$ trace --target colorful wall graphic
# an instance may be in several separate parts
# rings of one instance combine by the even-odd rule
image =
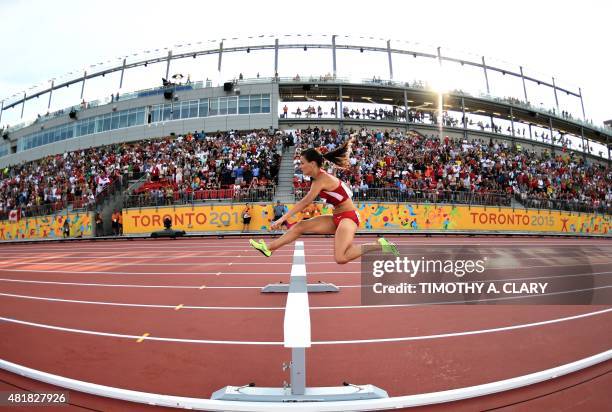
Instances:
[[[612,217],[608,215],[580,214],[565,212],[557,212],[491,207],[476,207],[424,204],[368,203],[357,204],[362,222],[360,229],[389,230],[404,230],[408,232],[418,232],[430,230],[447,230],[551,232],[557,232],[577,234],[611,234],[612,226]],[[163,228],[163,219],[168,216],[173,220],[173,229],[196,232],[211,231],[242,231],[242,213],[245,205],[199,205],[179,207],[166,207],[143,209],[131,209],[123,211],[124,234],[149,233]],[[273,216],[272,204],[268,205],[253,205],[251,212],[252,219],[248,230],[268,230]],[[332,210],[326,206],[320,204],[316,206],[320,214],[331,214]]]
[[[70,230],[70,237],[91,237],[93,233],[92,225],[93,213],[68,213],[64,212],[53,215],[25,218],[21,219],[17,222],[0,221],[0,240],[37,239],[47,239],[62,238],[63,235],[62,230],[66,216],[69,220]]]
[[[423,204],[359,204],[358,208],[366,229],[419,230],[466,230],[548,232],[559,232],[579,234],[610,234],[612,227],[612,216],[606,215],[580,214],[565,212],[528,210],[503,207],[477,207]]]

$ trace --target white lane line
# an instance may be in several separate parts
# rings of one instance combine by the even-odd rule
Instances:
[[[93,305],[113,306],[124,307],[156,308],[162,308],[164,309],[177,307],[174,305],[148,304],[137,304],[113,302],[89,301],[65,299],[30,296],[14,294],[0,293],[0,296],[14,298],[66,303],[86,304]],[[183,309],[221,310],[284,310],[284,307],[252,307],[230,306],[194,306],[184,305]]]
[[[612,261],[594,262],[575,264],[546,265],[497,267],[488,267],[487,270],[517,270],[539,268],[568,267],[572,267],[588,265],[607,265],[612,264]],[[228,265],[227,263],[218,262],[200,263],[154,263],[138,262],[137,266],[215,266]],[[32,265],[43,266],[59,266],[68,267],[75,266],[82,267],[84,262],[74,263],[50,262],[27,262],[17,263],[10,261],[0,261],[3,264],[14,264],[18,266]],[[94,266],[111,266],[115,267],[130,266],[134,266],[136,263],[123,263],[98,262],[90,264]],[[229,265],[241,266],[251,266],[261,264],[261,260],[257,260],[253,262],[230,262]],[[309,266],[320,265],[336,265],[336,261],[327,261],[323,262],[310,262]],[[265,265],[282,265],[287,266],[289,262],[266,262]],[[347,265],[361,265],[360,261],[347,262]],[[0,269],[6,271],[14,270],[12,268]],[[344,274],[349,272],[340,272]]]
[[[309,307],[307,288],[305,258],[303,241],[295,241],[295,250],[290,280],[289,292],[288,292],[284,317],[284,346],[288,348],[305,348],[311,346],[311,329]]]
[[[25,321],[10,318],[0,317],[0,321],[48,329],[74,333],[111,337],[130,339],[141,339],[143,335],[129,335],[94,331],[71,328],[68,328],[45,324]],[[144,340],[185,343],[210,344],[241,345],[282,345],[284,342],[276,341],[243,341],[221,340],[184,339],[182,338],[165,338],[161,337],[147,336]],[[174,304],[172,308],[177,307]]]
[[[226,255],[185,255],[163,256],[152,255],[132,256],[114,256],[109,252],[109,256],[82,256],[78,255],[72,256],[41,256],[41,254],[28,256],[29,257],[19,257],[17,261],[14,254],[0,257],[3,259],[10,258],[14,262],[19,262],[20,260],[31,259],[39,260],[42,259],[52,260],[75,259],[81,260],[84,259],[110,259],[114,260],[123,259],[145,259],[149,260],[153,259],[166,260],[191,259],[214,259],[236,257],[236,254]],[[240,257],[260,257],[262,256],[253,254],[248,256],[237,256]],[[327,257],[334,256],[330,254],[324,255],[315,255],[313,256]],[[290,258],[291,255],[280,255],[280,257]]]
[[[23,279],[0,278],[0,282],[38,284],[48,285],[47,284],[67,286],[102,287],[144,288],[175,289],[200,289],[202,286],[174,285],[120,284],[90,283],[50,281],[43,281]],[[596,276],[612,274],[612,272],[589,272],[584,273],[549,276],[543,276],[520,278],[508,278],[489,280],[482,280],[483,283],[510,281],[519,281],[549,279],[590,276]],[[261,286],[209,286],[208,289],[261,289]],[[335,285],[341,288],[361,288],[370,287],[374,285],[363,285],[359,284],[351,285]],[[220,276],[224,272],[218,272],[214,274]]]
[[[220,272],[185,272],[183,271],[179,273],[165,272],[131,272],[109,271],[77,271],[72,269],[66,270],[31,269],[0,268],[0,272],[38,273],[55,273],[69,275],[83,274],[106,275],[142,276],[150,276],[161,275],[165,276],[196,275],[215,275]],[[221,272],[222,274],[229,275],[244,275],[251,276],[255,275],[278,276],[287,276],[290,272],[267,272]],[[308,272],[312,275],[350,275],[361,274],[361,271],[348,271],[314,271]]]
[[[69,271],[63,270],[22,269],[10,269],[0,268],[0,272],[16,272],[39,273],[57,273],[69,275],[78,274],[93,274],[97,275],[101,274],[114,275],[158,275],[169,276],[192,275],[215,275],[220,272],[182,272],[178,273],[160,272],[128,272],[106,271],[75,271],[71,269]],[[290,273],[288,272],[274,272],[267,271],[263,272],[221,272],[222,274],[229,275],[247,275],[286,276]],[[324,271],[320,272],[310,272],[310,274],[333,274],[337,275],[348,274],[360,274],[360,271]]]
[[[476,239],[462,242],[452,241],[427,240],[422,238],[407,241],[396,238],[392,238],[396,244],[415,245],[422,247],[435,247],[439,245],[460,247],[473,246],[493,247],[499,245],[511,245],[529,247],[536,246],[547,246],[552,245],[560,247],[569,247],[582,246],[590,248],[601,247],[605,248],[612,247],[612,237],[598,240],[586,239],[576,241],[553,239],[531,239],[531,241],[511,241],[507,239]],[[206,243],[199,243],[187,240],[162,244],[131,241],[127,242],[107,243],[79,242],[79,250],[116,250],[118,245],[129,245],[129,249],[147,249],[184,250],[188,246],[198,247],[197,251],[215,250],[233,248],[250,250],[248,240],[242,240],[238,242],[230,242],[222,240]],[[3,251],[29,252],[40,249],[42,244],[44,249],[74,251],[74,247],[67,244],[42,243],[34,244],[8,244],[0,241],[0,245]],[[326,240],[305,239],[305,248],[328,246],[333,244],[333,238]],[[357,240],[366,243],[376,239],[376,237],[358,237]],[[288,252],[292,254],[293,250],[288,247],[278,250]],[[266,240],[273,240],[274,238],[262,237]]]
[[[61,252],[68,253],[78,253],[105,254],[116,253],[118,248],[104,248],[100,247],[92,248],[79,247],[78,252],[73,248],[64,248],[42,247],[39,244],[36,249],[11,249],[0,244],[0,255],[37,255],[48,251],[55,253]],[[493,247],[502,246],[521,246],[521,250],[540,246],[555,247],[563,249],[565,246],[574,248],[579,247],[589,250],[596,249],[602,249],[606,250],[612,248],[612,245],[558,244],[526,244],[522,245],[518,244],[496,244],[470,244],[469,246]],[[201,253],[208,252],[213,253],[217,251],[228,252],[240,252],[249,253],[253,250],[243,247],[234,248],[230,246],[212,246],[209,248],[204,248],[198,247],[189,251]],[[185,252],[188,245],[181,247],[153,248],[151,247],[137,247],[129,245],[129,251],[148,252],[162,252],[166,251],[170,252],[181,251]],[[400,243],[399,245],[426,247],[434,248],[442,246],[450,250],[466,248],[467,244],[462,245],[438,243],[436,244],[411,243]],[[319,245],[307,246],[309,252],[318,251],[329,251],[329,246]],[[291,256],[292,254],[285,250],[280,250],[275,253],[275,256]],[[127,254],[132,252],[121,252]]]
[[[333,306],[314,306],[310,309],[317,310],[366,309],[395,308],[429,306],[434,305],[475,303],[482,302],[503,301],[523,299],[531,299],[546,296],[553,296],[565,294],[570,294],[612,288],[612,285],[589,288],[543,293],[538,295],[516,296],[493,298],[436,302],[435,304],[427,303],[401,304],[363,305]],[[33,296],[4,293],[0,293],[0,296],[13,298],[37,300],[55,302],[84,304],[127,307],[162,308],[175,307],[171,305],[149,304],[136,304],[116,302],[90,301],[76,300]],[[185,309],[222,310],[280,310],[284,307],[243,307],[221,306],[184,306]]]
[[[62,282],[50,281],[39,281],[15,279],[6,279],[0,278],[0,282],[26,283],[29,284],[47,284],[67,286],[103,287],[137,288],[168,289],[201,289],[201,285],[196,286],[176,285],[149,285],[127,284],[115,284],[93,283]],[[207,289],[256,289],[261,290],[261,286],[207,286]],[[354,288],[361,287],[361,285],[348,285],[342,287],[352,287]],[[221,271],[216,274],[219,275]]]
[[[223,248],[220,252],[227,252],[230,254],[218,254],[213,251],[203,254],[201,249],[193,250],[185,250],[185,248],[181,248],[182,254],[170,256],[166,258],[195,257],[234,257],[238,256],[233,252],[248,252],[247,256],[262,256],[256,253],[251,250]],[[133,252],[143,253],[144,252],[159,252],[159,250],[144,251],[140,250],[135,250],[132,252],[118,252],[115,250],[102,251],[96,250],[80,250],[76,251],[74,250],[67,250],[63,253],[70,253],[73,257],[94,258],[101,258],[98,256],[83,256],[79,253],[85,253],[89,255],[106,255],[122,257],[132,257]],[[12,252],[0,250],[0,257],[29,256],[35,257],[46,253],[40,249],[35,251],[27,252]],[[285,250],[280,250],[275,252],[273,256],[292,257],[293,253],[289,253]],[[329,253],[330,248],[321,248],[315,250],[328,251]],[[135,257],[143,257],[150,258],[152,255],[136,256]],[[50,253],[46,257],[52,258],[56,257]],[[57,250],[52,253],[57,253]]]
[[[565,244],[606,244],[611,237],[599,237],[595,238],[586,236],[582,238],[540,238],[533,236],[528,236],[520,238],[512,238],[508,236],[476,236],[468,239],[469,233],[452,238],[447,237],[427,238],[427,232],[420,235],[414,233],[414,237],[403,235],[387,234],[388,238],[398,242],[410,244],[427,242],[434,243],[441,241],[445,244],[461,244],[477,242],[476,244],[486,244],[491,242],[500,243],[506,243],[529,244],[533,243],[550,244],[551,242]],[[107,241],[91,241],[83,239],[83,247],[110,247],[118,243],[128,243],[135,246],[146,247],[182,247],[178,245],[188,244],[210,246],[216,246],[220,243],[231,245],[243,245],[247,237],[237,238],[229,236],[221,239],[193,238],[187,237],[170,241],[145,239],[123,238]],[[306,235],[302,238],[306,246],[310,244],[328,244],[334,241],[332,236],[326,238]],[[18,248],[37,247],[41,242],[29,243],[7,242],[7,247]],[[56,244],[48,242],[43,244],[59,248],[70,248],[65,244]],[[360,233],[358,238],[369,240],[377,238],[376,234],[362,236]],[[262,239],[275,239],[280,233],[275,236],[262,234]]]
[[[517,325],[479,330],[432,335],[392,338],[372,339],[333,341],[321,341],[313,342],[313,344],[323,345],[344,344],[382,343],[385,342],[396,342],[422,340],[445,338],[483,334],[508,331],[547,325],[594,316],[606,313],[612,312],[612,308],[602,310],[568,317]]]
[[[532,241],[515,241],[488,239],[480,239],[479,243],[443,242],[439,242],[423,243],[423,239],[415,239],[411,241],[402,241],[395,238],[394,243],[401,245],[438,246],[455,246],[459,247],[472,246],[490,246],[511,245],[528,247],[539,246],[596,247],[612,247],[608,239],[596,240],[592,240],[586,239],[577,243],[568,243],[568,241],[557,239],[532,239]],[[144,245],[140,242],[136,244],[131,241],[130,243],[124,242],[120,243],[128,245],[130,250],[183,250],[188,246],[198,246],[199,251],[223,249],[229,251],[249,251],[249,248],[244,247],[244,242],[228,244],[229,243],[221,241],[224,245],[215,245],[207,243],[201,243],[191,242],[187,240],[179,246],[175,242],[167,245]],[[41,244],[23,245],[11,245],[2,246],[2,242],[0,242],[3,251],[34,253],[40,252]],[[110,252],[116,251],[117,246],[111,246],[103,244],[97,245],[79,245],[79,250],[87,250],[98,251],[107,250]],[[46,250],[74,252],[74,248],[67,246],[57,246],[46,243],[42,246]],[[332,239],[324,241],[307,240],[306,247],[310,250],[314,249],[309,245],[321,246],[331,244]],[[376,238],[359,238],[359,240],[369,241]],[[329,248],[319,248],[315,250],[329,250]],[[238,247],[238,249],[228,249],[231,247]]]
[[[52,263],[49,265],[62,266],[64,270],[34,269],[12,268],[0,268],[0,273],[5,272],[11,273],[15,272],[26,273],[56,273],[68,275],[83,274],[106,275],[124,275],[131,276],[162,275],[166,276],[197,275],[216,275],[220,273],[227,275],[255,275],[278,276],[286,276],[287,272],[277,270],[262,272],[234,272],[230,271],[200,272],[189,272],[181,271],[180,273],[164,272],[131,272],[109,271],[80,271],[71,269],[77,264]],[[585,266],[587,264],[581,264],[571,265],[566,264],[562,265],[545,265],[516,267],[486,268],[489,270],[518,270],[538,268],[571,267]],[[314,271],[309,273],[313,275],[353,275],[358,274],[362,275],[362,271],[353,271],[345,270],[343,271]],[[200,263],[198,264],[183,264],[186,266],[221,266],[225,263]],[[134,263],[126,264],[97,263],[92,266],[134,266]],[[180,264],[154,264],[138,263],[138,265],[153,266],[165,266],[182,265]],[[312,262],[308,265],[319,265],[336,264],[335,262]],[[591,262],[587,266],[608,265],[612,262],[595,263]],[[235,265],[242,265],[252,266],[256,264],[252,263],[235,263]],[[288,263],[272,263],[266,263],[266,265],[288,265]],[[31,263],[31,265],[48,265],[45,263]],[[532,279],[546,278],[550,277],[537,277]],[[348,262],[351,263],[360,264],[360,262]],[[526,279],[530,278],[518,278],[517,280]],[[224,265],[233,266],[232,263]],[[29,265],[29,263],[23,265]]]
[[[590,288],[570,290],[555,292],[543,293],[538,295],[516,296],[493,298],[449,301],[444,301],[433,303],[399,304],[390,304],[366,306],[342,306],[326,307],[320,306],[316,307],[312,307],[312,309],[361,309],[369,307],[372,308],[389,308],[410,307],[414,307],[436,305],[443,305],[462,304],[484,302],[502,302],[510,300],[527,299],[532,299],[544,296],[552,296],[585,292],[596,290],[612,288],[612,284],[607,286],[603,286]]]
[[[4,261],[0,261],[0,264],[29,265],[50,266],[66,266],[64,267],[89,265],[96,266],[132,266],[136,265],[141,266],[217,266],[228,265],[224,262],[174,263],[158,263],[136,262],[124,263],[102,262],[89,263],[85,262],[65,262],[43,262],[39,261],[29,262],[16,262],[13,260],[8,260]],[[252,262],[235,262],[234,265],[250,266],[262,264],[261,259],[256,259]],[[280,265],[289,266],[291,262],[265,262],[265,265]],[[327,262],[318,262],[318,264],[328,264],[337,263],[334,261]]]
[[[397,342],[407,341],[436,339],[485,334],[515,330],[554,324],[586,318],[600,315],[612,312],[612,308],[565,317],[530,323],[514,325],[505,327],[440,334],[391,338],[386,338],[355,340],[313,341],[312,345],[326,345],[359,344]],[[0,317],[0,321],[54,330],[76,333],[132,339],[139,339],[143,335],[127,335],[78,329],[25,321],[11,318]],[[145,339],[148,340],[187,343],[214,344],[243,345],[283,345],[285,342],[257,341],[217,340],[189,339],[158,337],[150,336]]]
[[[594,249],[599,248],[608,249],[612,246],[611,242],[591,243],[521,243],[503,242],[467,243],[433,243],[411,242],[395,242],[399,245],[418,246],[421,248],[434,248],[445,245],[445,249],[462,249],[466,247],[480,246],[485,247],[506,246],[515,246],[524,248],[541,247],[573,248],[580,247],[587,249]],[[112,247],[103,245],[95,246],[74,245],[71,247],[61,247],[51,246],[47,244],[43,245],[34,245],[27,247],[16,248],[9,246],[3,246],[0,241],[0,253],[28,253],[44,251],[79,253],[111,253],[117,251],[117,246]],[[190,244],[176,247],[168,246],[159,247],[151,246],[138,246],[131,244],[128,245],[130,251],[152,252],[159,251],[206,252],[224,251],[231,252],[245,252],[252,251],[243,243],[232,245],[209,245],[205,247]],[[310,250],[324,251],[329,250],[328,246],[332,244],[331,242],[319,243],[313,243],[309,242],[306,246]],[[276,253],[283,255],[291,256],[291,252],[282,249]],[[359,239],[366,243],[368,239]]]
[[[190,254],[167,256],[137,255],[129,256],[113,255],[110,251],[102,256],[83,256],[79,255],[69,256],[44,256],[40,253],[16,257],[15,254],[8,254],[5,256],[0,256],[0,259],[9,259],[1,262],[20,264],[37,263],[44,259],[45,261],[54,260],[110,260],[133,259],[159,260],[160,261],[169,260],[192,259],[208,259],[235,258],[236,254],[222,255],[198,255]],[[567,259],[571,261],[576,259],[571,256],[565,256],[559,253],[536,256],[534,257],[529,257],[513,256],[520,261],[531,260]],[[261,255],[252,253],[244,256],[238,254],[237,258],[256,258],[256,260],[261,260]],[[325,254],[308,254],[309,258],[316,257],[333,257],[333,253]],[[489,263],[493,263],[499,260],[508,258],[504,256],[494,256],[489,258]],[[402,254],[402,257],[417,256],[422,256],[424,253],[415,253],[411,254]],[[288,258],[292,256],[288,254],[276,255],[272,257],[281,258]],[[598,259],[593,257],[582,264],[590,263],[591,259]],[[474,256],[481,256],[481,254],[471,254]],[[322,262],[312,262],[316,264]],[[75,263],[66,263],[70,265]],[[462,254],[466,256],[469,254]]]

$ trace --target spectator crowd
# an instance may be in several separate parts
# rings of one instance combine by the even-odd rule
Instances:
[[[11,211],[19,210],[21,216],[45,214],[68,207],[93,209],[109,185],[141,178],[138,188],[130,194],[127,206],[170,204],[208,199],[231,198],[235,200],[270,200],[278,178],[282,148],[296,144],[294,185],[298,199],[309,187],[308,177],[301,175],[299,164],[301,150],[312,147],[325,151],[333,150],[349,136],[354,140],[349,169],[337,171],[337,176],[347,182],[359,200],[388,199],[388,193],[395,193],[397,200],[418,201],[420,195],[424,200],[502,204],[510,204],[511,196],[526,206],[578,210],[586,204],[592,209],[609,211],[612,207],[612,169],[596,163],[585,163],[581,156],[563,152],[553,156],[548,153],[522,149],[519,145],[482,140],[469,140],[423,135],[414,131],[361,129],[342,134],[334,130],[323,130],[316,128],[286,132],[264,130],[240,132],[233,131],[208,134],[196,132],[185,135],[85,149],[46,157],[36,161],[17,165],[0,170],[0,219],[7,219]]]
[[[21,216],[29,216],[61,210],[69,205],[76,209],[94,205],[107,186],[126,177],[136,179],[142,176],[145,185],[138,191],[138,196],[147,200],[176,199],[175,194],[193,199],[195,194],[208,190],[232,189],[233,192],[250,189],[271,189],[275,184],[279,169],[282,138],[281,133],[271,134],[267,131],[217,133],[209,135],[197,132],[178,137],[172,136],[160,139],[118,144],[58,154],[35,161],[0,169],[0,219],[6,219],[10,211],[16,209],[22,211]]]
[[[49,156],[33,162],[24,163],[0,170],[0,219],[5,219],[11,210],[20,210],[20,216],[29,216],[46,214],[61,210],[70,205],[76,209],[94,205],[97,199],[109,184],[122,180],[122,174],[129,170],[130,151],[128,147],[114,145],[70,152]]]
[[[414,131],[353,130],[343,135],[334,130],[322,130],[315,128],[296,132],[297,148],[294,161],[295,170],[294,185],[298,196],[307,191],[310,184],[307,177],[302,175],[299,167],[301,150],[312,147],[318,148],[323,152],[333,150],[347,138],[353,138],[349,169],[337,171],[337,176],[350,184],[351,190],[358,199],[385,198],[390,193],[400,194],[394,199],[403,200],[417,199],[422,196],[427,200],[463,202],[461,200],[496,204],[510,204],[511,196],[529,206],[582,210],[585,206],[597,210],[610,210],[612,206],[612,169],[598,164],[585,164],[581,156],[565,153],[557,153],[554,157],[546,152],[538,152],[505,143],[497,143],[492,140],[478,140],[452,139],[447,136],[440,139],[435,135],[425,136]]]
[[[199,200],[226,198],[241,199],[243,194],[270,194],[277,182],[282,146],[282,133],[265,131],[240,132],[233,131],[208,135],[197,133],[153,143],[153,150],[148,151],[138,162],[143,166],[138,168],[147,176],[146,183],[133,193],[128,205],[169,204],[180,202],[184,203]]]

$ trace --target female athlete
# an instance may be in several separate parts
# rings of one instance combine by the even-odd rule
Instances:
[[[353,244],[354,236],[360,224],[359,214],[351,199],[352,193],[345,183],[321,169],[325,159],[340,168],[348,167],[351,142],[350,137],[341,147],[322,155],[318,150],[310,148],[302,152],[301,159],[301,169],[304,175],[314,178],[310,189],[305,197],[296,204],[293,208],[271,224],[271,229],[278,230],[284,222],[292,216],[302,211],[305,207],[313,202],[318,196],[334,207],[333,216],[327,215],[320,216],[298,222],[279,238],[273,241],[268,245],[262,240],[257,241],[250,239],[250,245],[267,257],[271,256],[274,251],[298,238],[304,233],[319,234],[335,234],[334,247],[334,253],[335,261],[339,264],[345,264],[371,251],[381,250],[399,256],[396,245],[383,238],[378,238],[377,243],[358,245]]]

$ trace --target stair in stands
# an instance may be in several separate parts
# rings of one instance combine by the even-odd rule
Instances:
[[[96,205],[96,212],[99,212],[103,221],[103,228],[102,233],[95,233],[95,236],[107,236],[112,234],[111,216],[114,210],[122,210],[124,203],[126,192],[130,193],[132,192],[144,184],[147,180],[147,175],[143,174],[136,179],[131,179],[125,178],[121,187],[117,190],[100,200]]]
[[[283,153],[279,170],[278,180],[278,184],[275,195],[274,201],[278,200],[284,203],[291,203],[295,201],[293,183],[294,171],[293,162],[296,148],[295,146],[291,146],[283,151]]]

